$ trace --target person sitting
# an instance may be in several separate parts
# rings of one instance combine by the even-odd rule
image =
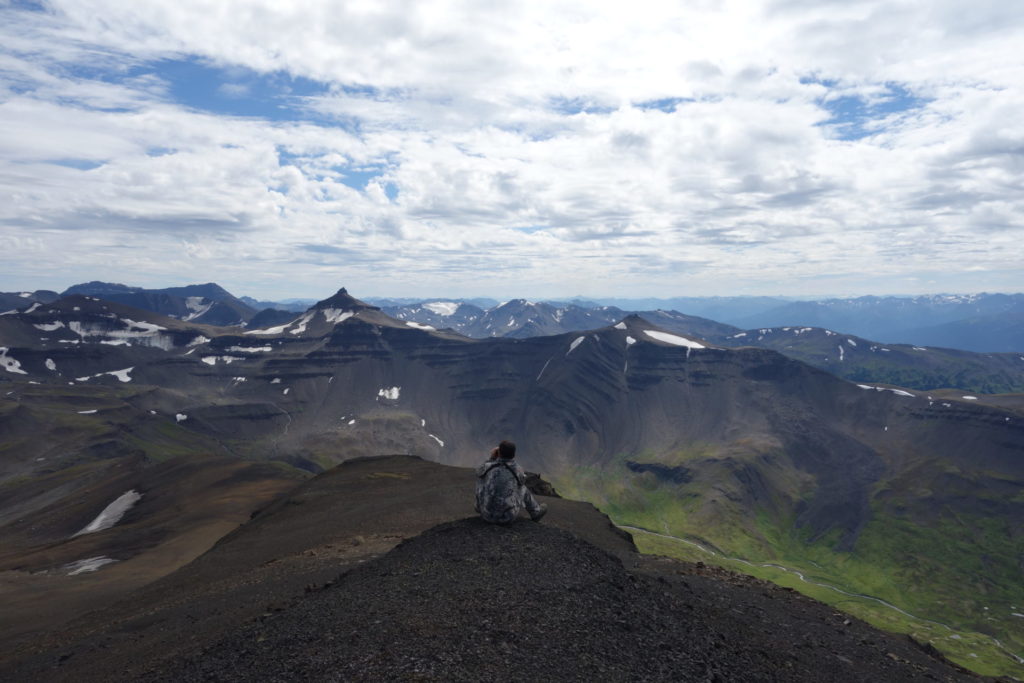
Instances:
[[[547,506],[538,503],[526,485],[526,474],[522,467],[515,461],[516,445],[510,441],[505,440],[492,450],[489,459],[477,468],[476,499],[476,510],[484,520],[491,523],[506,524],[513,522],[524,507],[534,522],[540,521],[547,511]]]

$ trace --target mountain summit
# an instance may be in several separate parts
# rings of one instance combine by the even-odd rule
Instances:
[[[704,566],[638,555],[628,538],[590,505],[547,496],[551,512],[541,525],[523,520],[508,526],[489,525],[471,516],[472,471],[398,455],[349,461],[313,479],[260,512],[195,561],[116,604],[76,620],[59,632],[32,641],[12,657],[0,655],[0,676],[7,680],[277,681],[282,680],[610,680],[965,681],[973,678],[904,638],[884,634],[812,600],[760,581]]]
[[[330,309],[341,309],[357,311],[360,310],[380,310],[378,307],[370,305],[352,296],[348,293],[346,288],[342,287],[335,294],[328,298],[317,302],[312,308],[317,310]]]

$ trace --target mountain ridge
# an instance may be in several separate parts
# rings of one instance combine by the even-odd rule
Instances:
[[[977,680],[908,640],[882,633],[811,600],[757,580],[703,566],[638,555],[629,537],[588,504],[548,497],[549,515],[541,525],[524,521],[502,528],[470,517],[473,473],[401,455],[349,460],[279,498],[187,566],[111,606],[76,620],[63,629],[33,640],[0,659],[0,671],[21,680],[278,680],[297,677],[307,680],[392,680],[413,675],[432,680],[643,677],[648,680],[678,680],[681,674],[727,680],[785,676],[787,680]]]

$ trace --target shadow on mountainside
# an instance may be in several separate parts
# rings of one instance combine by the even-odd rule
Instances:
[[[473,471],[400,456],[353,460],[313,479],[259,513],[199,559],[106,610],[94,613],[45,637],[0,666],[0,679],[11,680],[279,681],[284,680],[586,680],[854,681],[975,680],[972,676],[930,655],[908,639],[882,633],[815,601],[755,579],[684,562],[637,555],[630,539],[590,505],[548,497],[549,513],[543,522],[493,526],[471,516]]]

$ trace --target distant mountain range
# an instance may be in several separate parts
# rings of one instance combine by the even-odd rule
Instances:
[[[599,302],[578,299],[567,302],[529,302],[518,298],[486,309],[465,300],[405,301],[376,301],[387,313],[399,318],[452,329],[471,337],[508,336],[522,337],[586,328],[593,323],[623,313],[636,312],[650,319],[658,312],[668,312],[731,327],[738,331],[756,328],[816,327],[886,343],[953,348],[985,353],[1024,353],[1024,295],[981,294],[904,297],[867,297],[813,301],[791,301],[767,297],[723,297],[651,299],[612,299]]]
[[[946,295],[907,297],[884,297],[868,296],[851,299],[789,302],[768,310],[746,316],[722,319],[744,328],[795,326],[822,327],[888,343],[900,343],[953,348],[981,352],[1024,352],[1024,294],[979,294],[975,295]]]
[[[976,295],[903,298],[867,297],[819,302],[790,302],[764,297],[716,297],[665,300],[730,316],[775,304],[773,311],[762,311],[759,319],[832,319],[848,327],[885,325],[892,318],[916,325],[925,320],[944,320],[977,311],[988,311],[985,315],[919,329],[917,339],[944,338],[954,343],[947,348],[920,341],[910,344],[881,343],[855,334],[809,325],[771,326],[745,330],[713,320],[663,309],[629,310],[577,298],[569,302],[532,302],[520,298],[481,308],[488,300],[435,300],[410,303],[406,300],[376,300],[384,314],[426,329],[447,329],[474,338],[506,337],[519,338],[559,334],[605,326],[634,313],[659,327],[726,346],[749,345],[770,348],[852,381],[886,383],[923,391],[951,388],[984,393],[1024,392],[1024,353],[1000,352],[974,353],[958,350],[992,346],[1016,347],[1011,341],[1024,331],[1024,314],[1007,311],[997,315],[990,312],[1019,305],[1019,295]],[[64,294],[83,294],[130,305],[179,319],[204,324],[265,328],[286,324],[310,306],[299,300],[276,302],[234,296],[214,283],[152,290],[100,281],[71,286]],[[62,296],[52,291],[0,293],[0,300],[10,313],[38,303],[49,303]],[[649,303],[653,300],[636,300],[631,303]]]

